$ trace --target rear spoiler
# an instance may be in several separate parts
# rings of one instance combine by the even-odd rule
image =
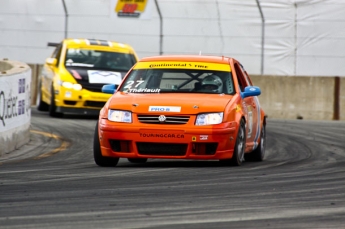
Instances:
[[[50,42],[48,42],[47,46],[52,47],[58,47],[56,46],[60,45],[60,43]]]

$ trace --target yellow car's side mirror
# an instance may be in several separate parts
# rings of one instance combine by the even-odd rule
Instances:
[[[55,58],[47,58],[46,60],[46,64],[52,66],[56,66],[57,62],[57,59]]]

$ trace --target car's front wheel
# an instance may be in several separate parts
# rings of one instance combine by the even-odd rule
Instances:
[[[60,113],[56,112],[55,94],[55,92],[53,86],[51,88],[51,96],[49,108],[49,115],[52,117],[61,117],[62,115],[62,113]]]
[[[98,121],[95,128],[94,137],[93,149],[94,159],[95,163],[99,166],[106,167],[113,167],[117,165],[119,160],[119,158],[113,157],[104,157],[101,152],[100,140],[99,138],[98,125]]]
[[[220,162],[227,165],[227,164],[236,166],[240,166],[244,160],[244,154],[246,142],[245,128],[245,124],[244,120],[241,120],[237,136],[234,150],[233,155],[231,159],[220,160]]]
[[[251,152],[252,153],[245,154],[245,157],[246,161],[262,161],[264,160],[266,144],[266,136],[265,125],[263,125],[261,129],[260,138],[260,142],[256,149]]]
[[[42,94],[41,83],[40,83],[38,88],[37,101],[36,99],[37,110],[40,111],[48,111],[49,107],[49,105],[42,100]]]

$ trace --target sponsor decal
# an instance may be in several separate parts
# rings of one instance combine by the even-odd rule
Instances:
[[[182,134],[172,134],[164,133],[166,134],[158,133],[139,133],[140,137],[146,137],[150,138],[154,137],[159,138],[184,138],[184,135]]]
[[[116,18],[132,18],[149,19],[151,16],[151,9],[153,4],[153,0],[111,0],[111,17],[115,19]]]
[[[159,64],[150,64],[149,67],[152,68],[167,67],[186,67],[187,65],[187,63],[169,63],[171,64],[167,63],[161,63]],[[191,64],[188,65],[192,66]]]
[[[253,127],[253,113],[254,112],[250,111],[248,113],[248,138],[250,138],[252,133]]]
[[[82,78],[79,73],[75,70],[71,70],[71,72],[75,79],[77,79],[81,80]]]
[[[149,106],[149,110],[147,111],[154,112],[179,112],[181,111],[181,107],[173,106]]]
[[[208,135],[200,135],[200,140],[208,140]]]
[[[241,107],[238,103],[236,106],[236,112],[237,112],[241,111]]]
[[[0,77],[0,86],[4,86],[0,88],[0,132],[2,132],[21,125],[30,121],[31,109],[30,105],[31,101],[30,83],[31,76],[31,72],[26,72],[10,77],[6,76],[4,77]]]
[[[242,102],[242,107],[244,111],[244,113],[247,113],[248,111],[249,106],[246,105],[245,101]]]
[[[19,109],[19,107],[17,107],[18,101],[18,96],[13,95],[11,91],[10,92],[10,93],[6,95],[4,91],[1,90],[0,93],[0,119],[2,123],[3,126],[6,126],[5,120],[8,119],[10,119],[17,116],[19,112],[23,111],[22,110],[22,105]],[[25,100],[24,103],[25,105]]]
[[[122,80],[121,73],[119,72],[100,71],[92,70],[88,70],[89,83],[98,83],[111,84],[115,84],[119,85],[120,84]]]
[[[255,136],[253,149],[255,149],[258,145],[257,141],[261,133],[261,125],[260,127],[261,123],[260,122],[261,118],[260,105],[259,101],[257,97],[254,97],[254,98],[256,105],[257,122],[256,123],[256,132]]]
[[[201,70],[199,69],[210,70],[226,71],[230,72],[231,71],[230,66],[229,64],[209,63],[203,62],[181,62],[167,61],[165,62],[140,62],[135,65],[134,69],[163,69],[161,68],[168,69],[196,69]]]

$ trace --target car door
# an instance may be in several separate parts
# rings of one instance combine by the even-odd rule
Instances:
[[[260,119],[258,119],[259,107],[258,101],[256,97],[247,97],[243,99],[243,104],[242,104],[245,109],[246,121],[246,129],[247,143],[247,147],[254,148],[256,147],[256,144],[257,136],[259,132],[258,127]],[[253,86],[242,66],[239,62],[235,62],[234,65],[236,74],[241,92],[243,92],[246,86]]]

